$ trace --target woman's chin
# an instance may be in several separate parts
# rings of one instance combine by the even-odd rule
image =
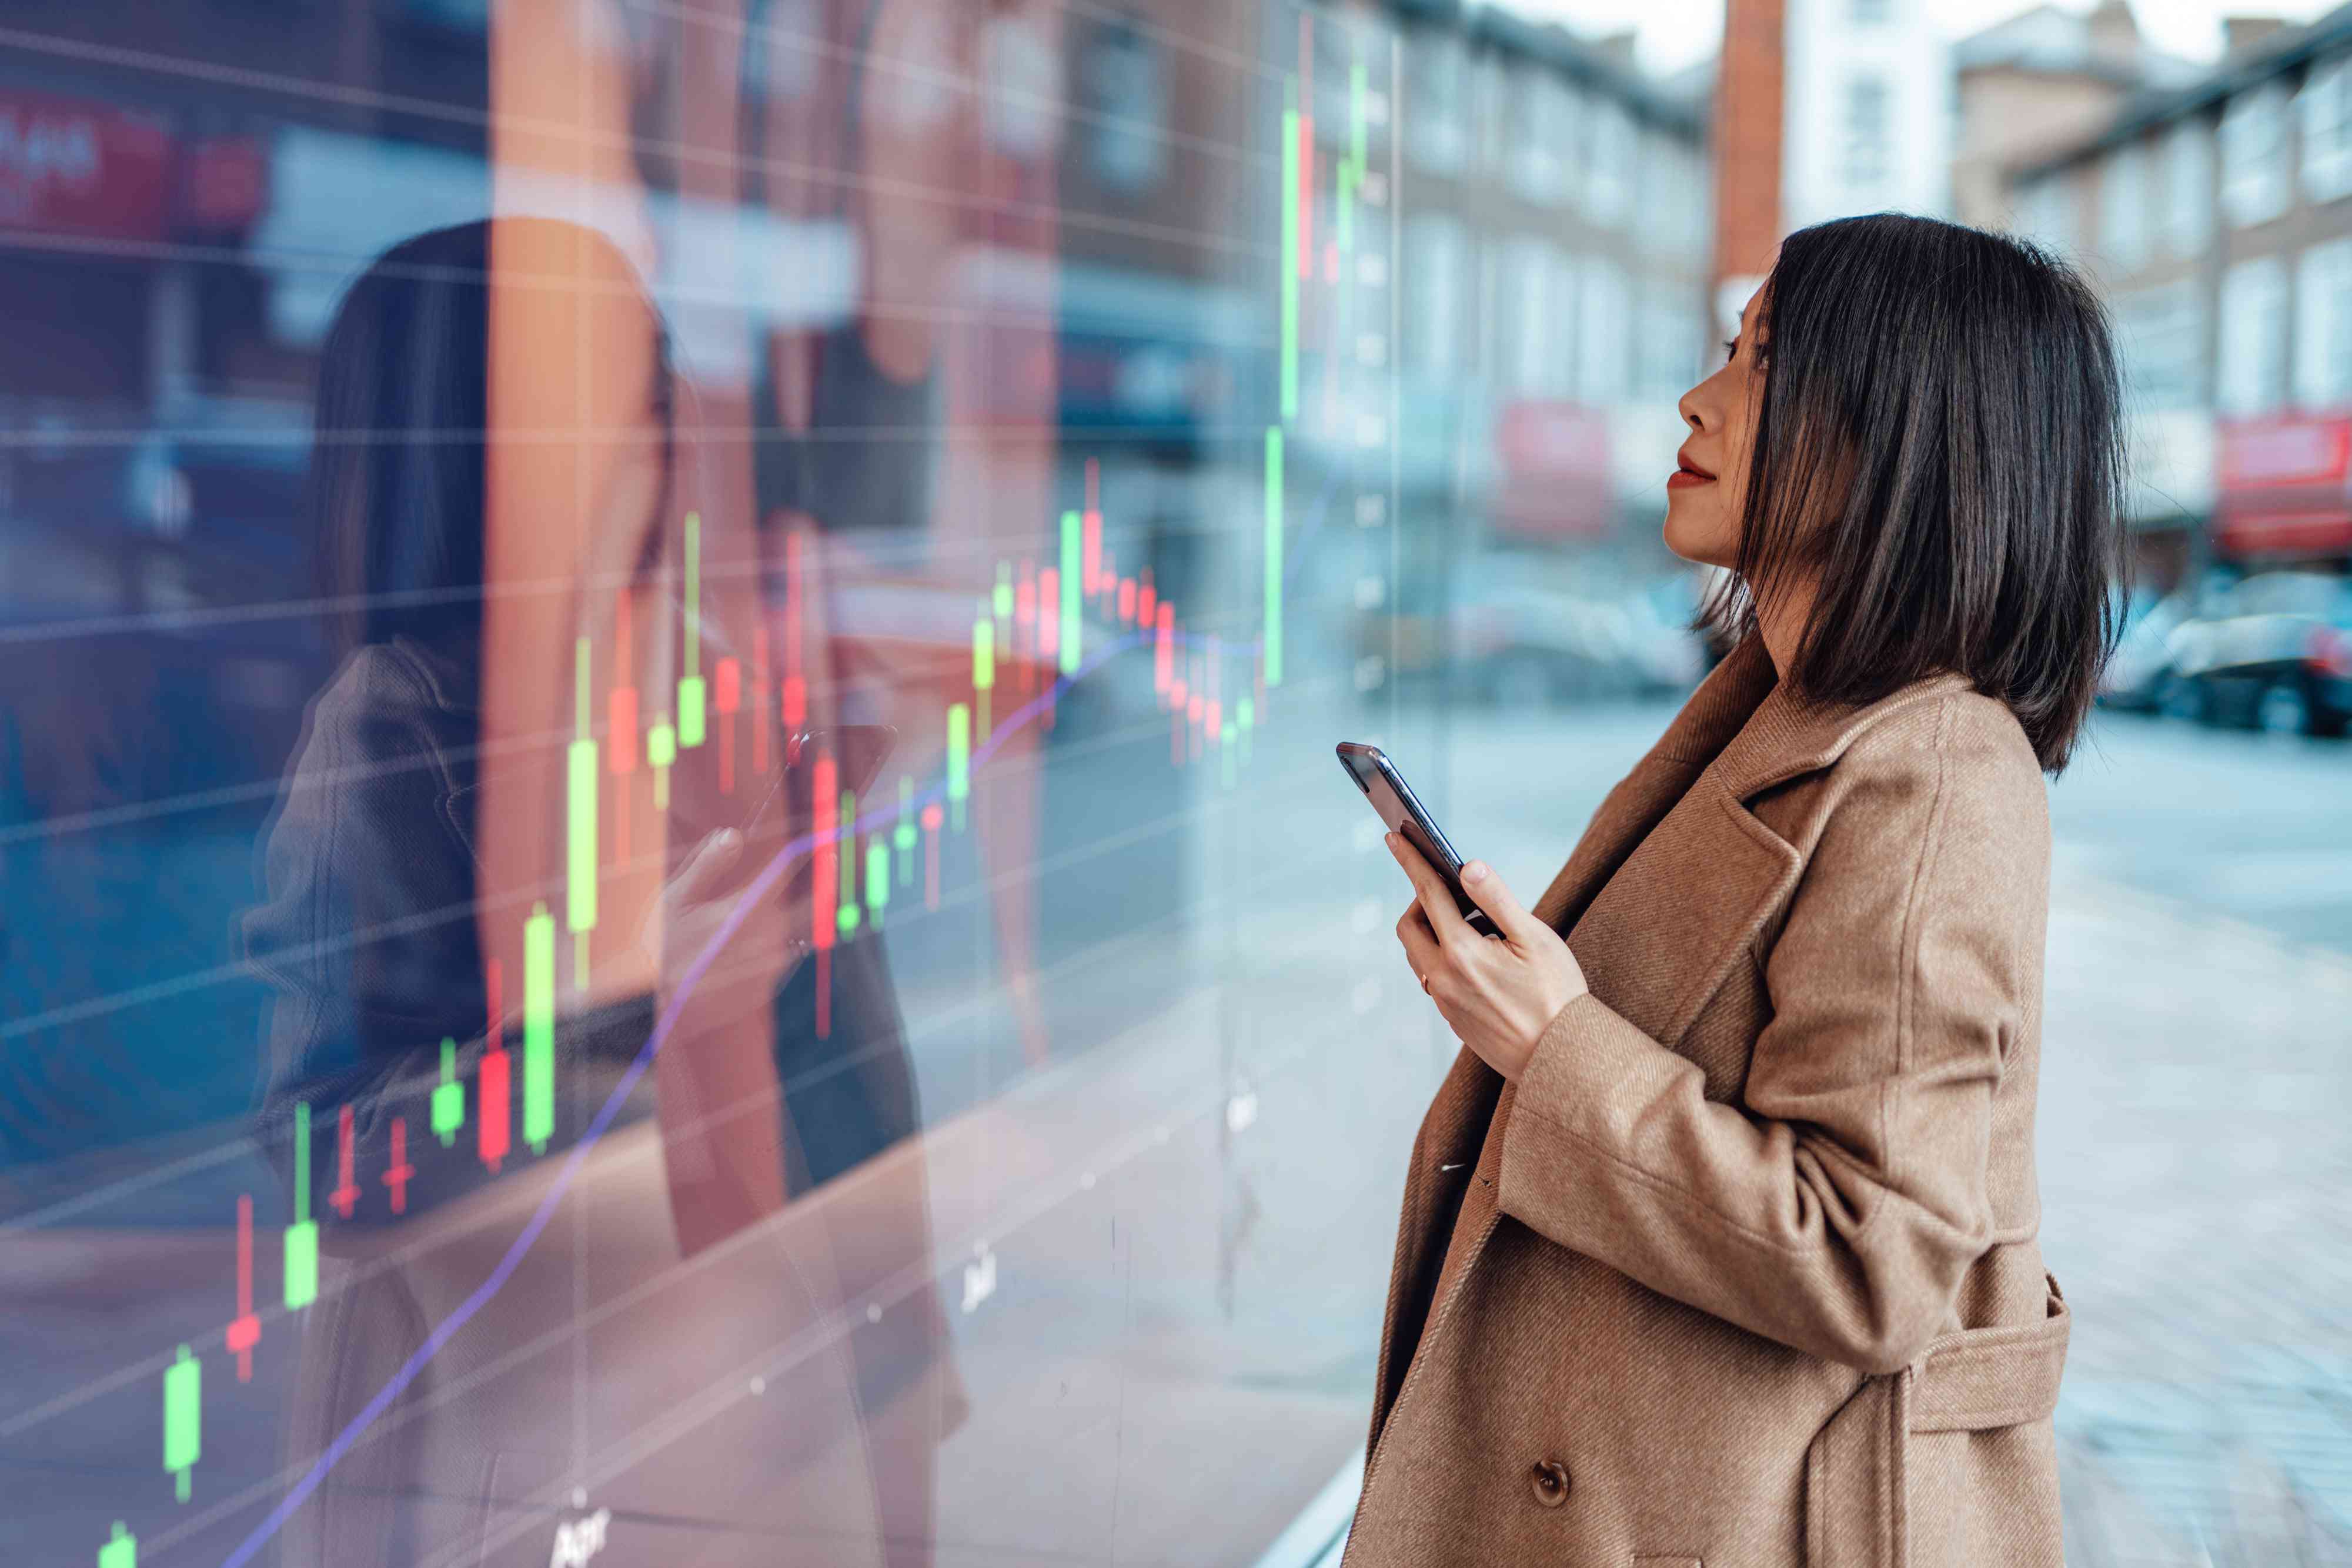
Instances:
[[[1735,552],[1716,529],[1706,527],[1688,515],[1689,508],[1677,508],[1671,500],[1662,530],[1663,542],[1673,554],[1695,564],[1729,568]]]

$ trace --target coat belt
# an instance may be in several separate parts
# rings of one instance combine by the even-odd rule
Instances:
[[[2049,1291],[2044,1322],[2029,1327],[1975,1330],[1951,1334],[1931,1343],[1916,1369],[1909,1396],[1908,1430],[1919,1433],[1995,1428],[2045,1419],[2054,1412],[2072,1319],[2053,1278],[2045,1274]]]

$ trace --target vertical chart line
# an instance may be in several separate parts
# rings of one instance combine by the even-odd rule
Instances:
[[[1285,456],[1283,431],[1279,426],[1270,426],[1265,433],[1264,570],[1265,590],[1263,646],[1266,685],[1279,686],[1283,678],[1284,514]]]
[[[1296,107],[1297,83],[1295,77],[1286,82],[1286,102],[1281,123],[1282,186],[1281,191],[1281,263],[1278,267],[1280,321],[1279,402],[1281,420],[1286,423],[1297,417],[1298,365],[1299,270],[1294,260],[1298,252],[1301,230],[1299,198],[1299,114]]]

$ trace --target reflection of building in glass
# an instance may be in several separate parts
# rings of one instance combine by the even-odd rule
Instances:
[[[1647,545],[1680,427],[1673,400],[1704,373],[1708,166],[1702,117],[1689,100],[1637,71],[1625,36],[1600,45],[1488,8],[1465,25],[1423,23],[1405,29],[1403,318],[1403,454],[1407,491],[1489,519],[1503,535],[1640,549]]]

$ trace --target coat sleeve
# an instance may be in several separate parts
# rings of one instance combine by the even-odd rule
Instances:
[[[1556,1015],[1519,1079],[1496,1184],[1498,1207],[1549,1239],[1601,1260],[1662,1293],[1811,1354],[1879,1373],[1907,1365],[1945,1322],[1965,1270],[1991,1245],[1993,1222],[1986,1183],[1994,1097],[2009,1047],[2032,1007],[2047,874],[2047,818],[2038,770],[2018,782],[2014,758],[1988,749],[1937,747],[1866,762],[1826,823],[1763,968],[1772,1011],[1754,1047],[1741,1105],[1707,1101],[1700,1071],[1588,993]]]

